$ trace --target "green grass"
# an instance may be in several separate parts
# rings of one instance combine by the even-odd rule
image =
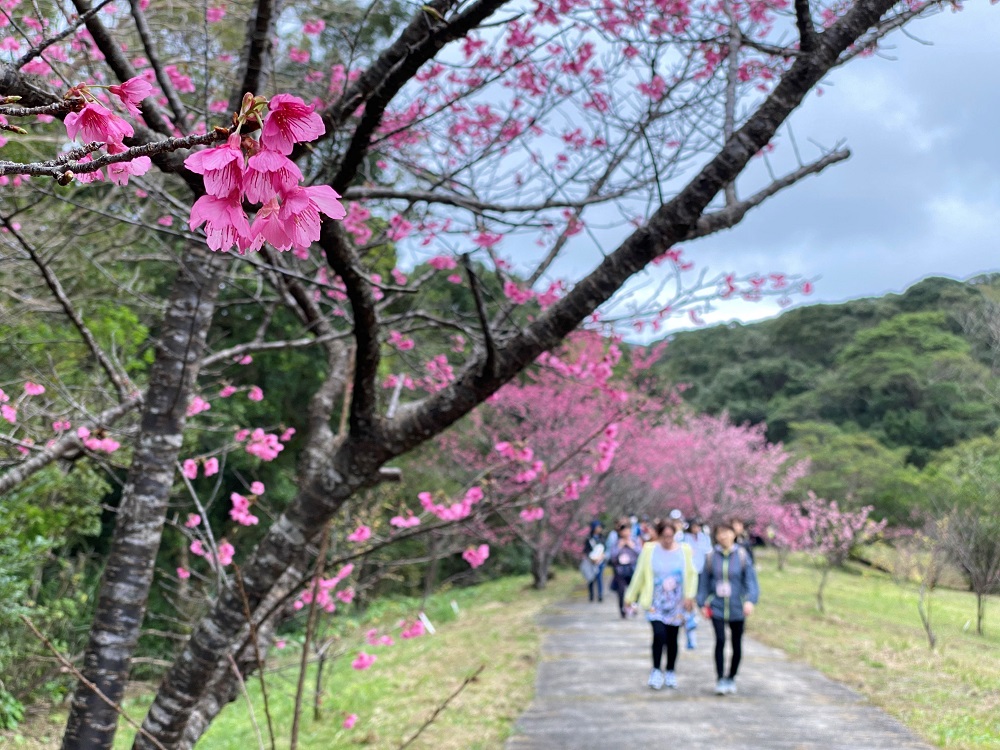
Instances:
[[[544,593],[531,589],[529,577],[513,577],[435,595],[427,602],[426,613],[437,630],[436,634],[402,641],[394,625],[402,618],[412,618],[419,606],[419,600],[386,600],[371,608],[364,618],[351,621],[342,628],[342,641],[332,649],[342,655],[325,665],[321,720],[313,720],[312,704],[315,675],[314,666],[308,671],[299,738],[300,750],[324,750],[355,747],[397,748],[433,714],[434,710],[482,664],[485,670],[455,698],[410,747],[448,749],[498,748],[513,729],[514,722],[532,699],[540,642],[536,616],[547,604],[567,597],[580,582],[573,571],[561,571]],[[288,748],[300,652],[296,646],[289,646],[274,659],[267,676],[268,695],[278,748]],[[209,750],[255,750],[259,745],[242,698],[224,709],[197,747]],[[0,749],[40,750],[57,747],[65,712],[53,712],[23,726],[18,740],[0,735]],[[258,681],[255,676],[247,685],[255,716],[268,746],[266,723]],[[132,717],[143,717],[153,695],[138,685],[125,708]],[[394,635],[395,646],[363,646],[363,634],[371,626]],[[378,656],[374,666],[361,673],[349,665],[361,648]],[[134,730],[122,721],[116,737],[115,750],[130,748]],[[343,729],[343,719],[352,712],[360,717],[352,730]]]
[[[754,637],[786,651],[793,659],[804,660],[834,679],[856,689],[932,743],[947,748],[1000,748],[1000,602],[993,596],[987,603],[983,637],[975,634],[976,597],[967,592],[944,589],[934,590],[930,601],[932,625],[938,639],[936,651],[931,652],[917,612],[917,587],[896,584],[890,576],[869,569],[855,568],[832,572],[824,594],[826,614],[819,614],[814,603],[820,574],[805,558],[792,558],[782,572],[777,571],[776,558],[766,553],[757,558],[763,598],[748,630]]]

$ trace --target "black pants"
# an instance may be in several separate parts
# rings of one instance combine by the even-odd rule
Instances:
[[[626,616],[624,599],[625,593],[630,582],[630,577],[628,578],[615,574],[614,581],[617,593],[619,610],[622,617]]]
[[[742,639],[744,628],[744,620],[730,621],[729,625],[731,633],[732,654],[728,676],[724,671],[725,626],[726,622],[720,618],[713,618],[712,621],[716,636],[715,649],[715,659],[717,676],[720,680],[725,676],[731,679],[736,676],[741,661]]]
[[[666,624],[659,621],[651,622],[653,631],[652,654],[653,668],[660,669],[664,647],[666,647],[667,654],[666,671],[674,671],[678,653],[678,637],[680,626]]]
[[[604,566],[603,564],[599,566],[597,575],[593,580],[588,583],[589,600],[594,602],[595,589],[599,601],[603,601],[603,576]]]

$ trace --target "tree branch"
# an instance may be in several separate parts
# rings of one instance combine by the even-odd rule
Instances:
[[[187,111],[169,77],[164,70],[154,46],[150,31],[140,0],[130,0],[132,16],[147,59],[154,72],[158,83],[167,100],[174,117],[174,125],[183,132],[187,131],[188,124]]]
[[[77,331],[116,389],[120,402],[125,402],[136,389],[124,372],[120,372],[99,344],[87,325],[76,310],[57,277],[51,268],[42,258],[31,243],[26,240],[5,215],[0,215],[0,221],[10,235],[14,237],[29,256],[41,273],[48,287]]]
[[[483,334],[486,353],[486,357],[483,365],[487,374],[493,374],[496,364],[496,347],[479,285],[478,279],[472,266],[470,257],[468,253],[463,253],[460,258],[469,282]]]
[[[807,165],[771,183],[766,187],[749,198],[727,206],[721,210],[703,215],[692,230],[682,239],[689,240],[704,237],[719,231],[733,227],[740,222],[748,211],[760,205],[767,199],[810,175],[817,174],[832,165],[848,159],[852,153],[846,149],[838,149]]]
[[[50,464],[64,457],[72,451],[77,451],[82,448],[76,433],[68,433],[60,438],[28,460],[18,464],[0,476],[0,496]],[[111,425],[126,414],[142,405],[143,399],[139,394],[133,394],[129,399],[106,410],[92,420],[90,426],[92,430]]]
[[[817,39],[817,32],[813,22],[810,4],[810,0],[795,0],[794,5],[796,17],[796,25],[798,29],[800,42],[798,47],[805,53],[811,52],[816,47]]]
[[[45,39],[33,46],[20,58],[13,63],[13,67],[19,70],[36,57],[40,56],[48,47],[61,41],[74,33],[85,21],[115,0],[103,0],[86,13],[78,16],[70,22],[66,29],[59,33]]]
[[[376,432],[381,420],[376,411],[377,399],[376,381],[380,359],[379,324],[377,310],[370,281],[360,268],[359,259],[347,240],[338,222],[325,221],[321,229],[320,245],[332,270],[343,280],[353,313],[355,345],[355,362],[350,417],[351,433],[372,435]]]
[[[247,43],[242,56],[242,82],[230,94],[229,109],[234,112],[239,109],[244,93],[263,94],[264,83],[273,45],[274,27],[279,12],[277,0],[257,0],[253,16],[248,19],[246,35]]]

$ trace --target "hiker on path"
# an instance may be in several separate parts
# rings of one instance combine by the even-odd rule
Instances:
[[[729,523],[735,534],[735,544],[744,548],[750,559],[751,564],[755,563],[753,548],[754,544],[754,540],[746,530],[745,524],[741,519],[733,518]]]
[[[759,596],[759,587],[752,559],[744,548],[736,543],[736,533],[730,523],[720,523],[715,526],[716,545],[712,552],[707,555],[699,584],[697,599],[699,607],[709,605],[704,615],[711,618],[716,637],[715,658],[717,681],[715,692],[718,696],[736,693],[735,679],[741,659],[745,618],[751,615]],[[727,623],[731,632],[732,654],[728,674],[724,670],[725,631]]]
[[[593,578],[588,578],[588,586],[589,600],[593,602],[596,594],[598,603],[603,601],[603,572],[607,559],[603,527],[600,521],[595,520],[590,523],[590,532],[583,546],[583,555],[595,568]]]
[[[610,547],[609,554],[610,563],[614,574],[610,588],[617,593],[620,614],[622,618],[626,618],[627,614],[624,597],[627,588],[633,576],[640,551],[640,544],[633,539],[631,525],[627,519],[622,519],[618,526],[618,536],[614,546]]]
[[[654,526],[659,540],[644,545],[636,565],[635,573],[625,595],[625,601],[629,604],[638,603],[651,624],[653,632],[652,651],[653,665],[648,682],[650,687],[658,690],[664,687],[677,688],[675,669],[678,652],[678,634],[685,621],[685,613],[693,610],[697,591],[698,579],[690,546],[676,541],[674,527],[670,520],[660,520]],[[667,653],[666,672],[660,670],[664,648]]]

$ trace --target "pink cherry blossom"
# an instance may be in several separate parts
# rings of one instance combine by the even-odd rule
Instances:
[[[280,152],[264,149],[248,159],[248,167],[245,173],[242,184],[245,196],[250,203],[264,203],[296,186],[304,178],[297,165]]]
[[[421,620],[417,619],[412,624],[407,627],[405,627],[401,633],[401,638],[406,639],[412,639],[424,635],[426,632],[425,628]]]
[[[251,244],[250,226],[242,207],[242,202],[239,194],[235,192],[228,197],[222,198],[211,195],[201,196],[192,207],[189,222],[190,229],[194,230],[206,223],[206,232],[209,248],[215,251],[226,252],[237,244],[242,251]]]
[[[229,514],[232,519],[239,524],[244,526],[257,525],[259,521],[258,517],[250,513],[250,503],[248,498],[244,496],[234,492],[231,496],[232,507]]]
[[[316,35],[322,32],[325,27],[325,22],[321,19],[313,19],[305,22],[303,26],[303,32],[307,35]]]
[[[300,98],[286,94],[278,94],[270,99],[268,106],[268,114],[265,116],[261,133],[261,141],[265,147],[286,155],[291,153],[295,143],[312,141],[325,133],[325,127],[320,116],[314,112],[314,107],[308,105]]]
[[[216,23],[222,20],[226,14],[226,9],[221,6],[217,6],[213,7],[206,8],[206,21],[209,23]]]
[[[353,669],[360,671],[366,670],[371,667],[378,657],[368,654],[362,651],[358,653],[358,655],[351,665]]]
[[[192,480],[198,477],[198,465],[196,461],[192,459],[186,459],[182,465],[182,473],[187,479]]]
[[[290,238],[293,248],[307,248],[320,238],[320,212],[333,219],[342,219],[346,214],[346,210],[339,201],[339,194],[327,185],[316,185],[309,187],[296,187],[286,193],[278,214],[279,218]]]
[[[440,255],[432,258],[428,261],[428,265],[437,270],[448,270],[456,268],[457,262],[453,257]]]
[[[0,415],[3,419],[12,424],[15,424],[17,420],[17,409],[7,404],[0,405]]]
[[[372,534],[370,527],[363,525],[359,525],[352,533],[347,536],[347,540],[353,542],[363,542],[370,538]]]
[[[198,526],[201,522],[201,515],[194,513],[189,513],[187,519],[184,524],[185,528],[194,528]]]
[[[219,469],[219,460],[215,457],[210,457],[204,461],[204,476],[209,477],[218,473]]]
[[[153,164],[148,156],[139,156],[127,161],[107,165],[108,179],[113,183],[120,186],[127,185],[130,176],[141,176],[147,173]],[[109,154],[123,153],[127,150],[123,144],[109,142],[106,147]]]
[[[467,561],[472,568],[476,568],[484,564],[489,555],[489,546],[486,544],[480,544],[477,549],[471,547],[465,550],[462,555],[463,559]]]
[[[259,481],[253,481],[250,486],[250,490],[251,494],[258,496],[262,495],[265,491],[265,487],[263,483]]]
[[[24,385],[24,391],[26,395],[31,396],[41,395],[45,393],[45,389],[42,385],[27,381]]]
[[[206,552],[201,541],[196,539],[191,543],[189,548],[191,553],[197,556],[205,556]]]
[[[190,571],[185,568],[181,567],[177,567],[176,571],[177,575],[180,580],[186,580],[190,578]]]
[[[352,729],[355,725],[358,719],[358,714],[349,714],[344,720],[342,725],[344,729]]]
[[[134,77],[118,85],[112,85],[107,88],[113,95],[117,96],[130,114],[136,117],[142,115],[137,106],[152,93],[153,87],[148,81],[140,77]]]
[[[226,566],[232,563],[235,550],[232,544],[226,541],[222,541],[218,546],[218,561],[221,566]]]
[[[250,401],[259,402],[263,400],[264,396],[263,392],[261,388],[257,386],[252,386],[249,391],[247,397]]]
[[[227,198],[243,187],[246,170],[245,160],[241,145],[241,138],[238,133],[229,136],[226,142],[217,146],[192,153],[184,162],[185,166],[195,173],[203,175],[205,188],[209,195],[219,198]]]
[[[407,516],[396,515],[389,520],[390,525],[400,528],[408,528],[417,526],[421,523],[420,518],[412,514],[412,512],[408,512]]]
[[[186,416],[190,417],[211,409],[211,404],[203,399],[199,396],[194,396],[191,401],[186,411]]]
[[[220,398],[227,398],[233,395],[237,391],[236,387],[231,385],[227,385],[222,388],[219,393]]]
[[[283,432],[279,438],[280,442],[287,442],[294,436],[296,432],[295,428],[288,428]]]
[[[68,113],[64,118],[64,122],[68,136],[72,140],[76,140],[78,135],[87,143],[91,142],[120,143],[127,137],[131,137],[134,133],[132,126],[126,121],[101,105],[94,102],[88,102],[81,111]]]

